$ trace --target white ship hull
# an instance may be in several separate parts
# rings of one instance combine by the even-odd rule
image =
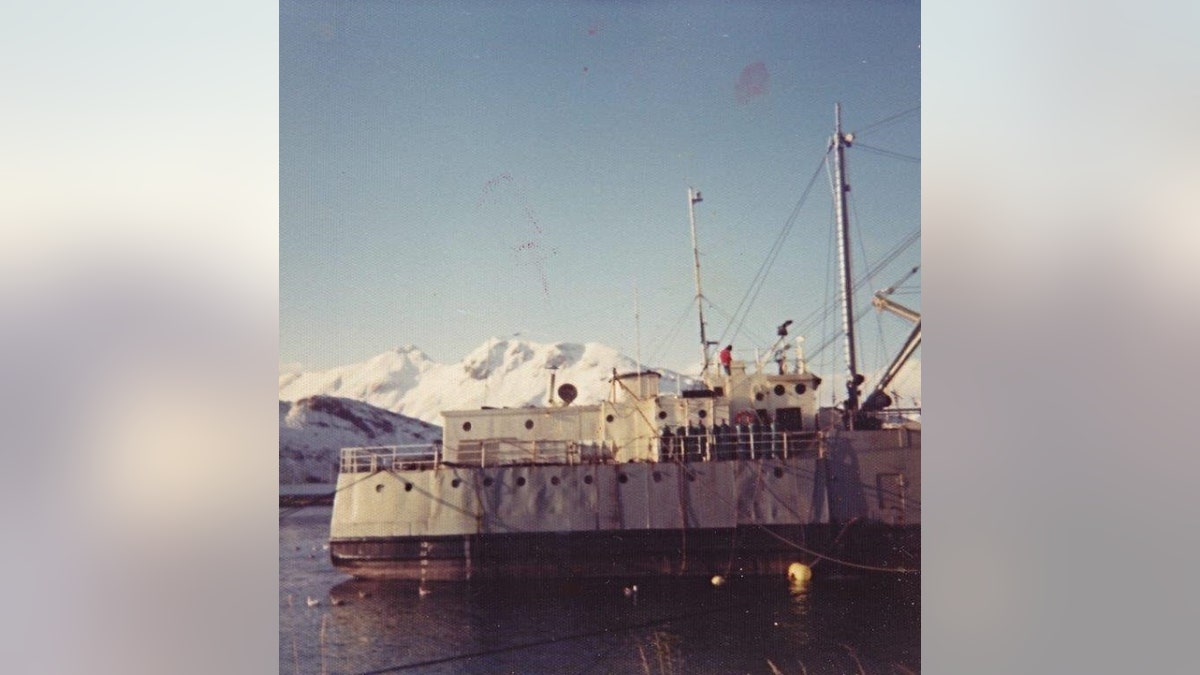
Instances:
[[[357,577],[426,580],[466,580],[476,578],[631,577],[651,576],[782,575],[793,562],[845,573],[857,569],[908,571],[920,568],[920,431],[890,429],[844,433],[825,442],[823,457],[816,451],[785,457],[679,462],[650,462],[421,468],[409,471],[378,465],[340,474],[330,534],[333,565]]]

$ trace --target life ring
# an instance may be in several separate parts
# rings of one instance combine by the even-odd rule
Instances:
[[[748,410],[744,410],[737,413],[734,418],[735,423],[739,426],[748,426],[756,423],[758,419],[756,414]]]

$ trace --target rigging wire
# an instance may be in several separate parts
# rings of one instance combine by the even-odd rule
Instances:
[[[893,151],[864,144],[856,141],[854,147],[860,149],[876,154],[902,160],[918,163],[922,160],[919,156],[908,155]]]
[[[919,228],[910,233],[892,249],[883,256],[880,261],[856,279],[852,286],[852,291],[857,291],[864,285],[869,282],[901,254],[920,239],[921,233]],[[796,323],[798,331],[803,332],[812,327],[819,318],[823,322],[828,314],[836,310],[838,300],[830,298],[831,292],[828,288],[828,280],[832,273],[828,273],[827,278],[826,304],[811,311]],[[827,264],[827,269],[832,266],[831,262]],[[821,334],[825,334],[824,330]]]
[[[832,308],[837,306],[837,299],[834,294],[833,286],[834,274],[834,256],[830,253],[834,250],[836,235],[836,207],[832,200],[829,205],[827,234],[826,257],[824,305],[813,310],[797,324],[797,331],[802,334],[807,327],[814,323],[813,317],[820,318],[821,331],[818,335],[827,336],[836,331],[830,328],[829,323],[832,313]],[[822,372],[830,373],[834,371],[834,361],[831,354],[820,361]],[[836,390],[831,386],[826,389],[830,394],[830,406],[836,405]],[[827,160],[826,165],[826,172],[829,178],[831,193],[834,189],[832,173]],[[809,356],[820,356],[822,352],[818,349],[810,351]]]
[[[735,338],[740,332],[751,307],[765,283],[767,274],[782,249],[782,245],[795,224],[801,209],[808,197],[821,169],[826,164],[827,152],[821,159],[809,180],[800,198],[787,219],[783,228],[773,243],[763,263],[760,267],[746,292],[733,313],[733,317],[741,316],[735,328],[733,319],[723,332],[717,342],[722,343],[728,342],[728,337],[731,329]]]
[[[890,116],[861,128],[853,132],[856,137],[900,120],[904,117],[920,110],[921,106],[919,104],[915,106]]]
[[[415,662],[361,672],[357,675],[377,675],[421,668],[468,659],[495,655],[558,643],[633,631],[665,625],[678,621],[694,618],[720,612],[730,612],[730,606],[721,606],[695,612],[685,613],[613,628],[610,627],[510,645],[480,651],[456,654],[444,657],[419,662]]]
[[[664,355],[664,352],[670,347],[677,334],[693,308],[690,300],[684,307],[674,324],[665,337],[657,341],[657,345],[648,358],[646,363],[658,363]]]
[[[871,361],[878,363],[887,359],[886,353],[883,323],[880,316],[876,313],[874,322],[878,337],[875,343],[875,352]],[[857,205],[853,194],[850,195],[849,205],[853,222],[861,223],[857,210]],[[862,261],[870,267],[864,239],[858,236],[859,252]],[[864,363],[858,363],[859,371],[864,370]],[[855,285],[856,290],[863,284]],[[857,317],[853,324],[858,325]],[[877,266],[873,269],[883,269]]]
[[[788,546],[822,560],[852,568],[867,571],[904,574],[920,574],[919,569],[866,565],[832,557],[801,545],[773,531],[765,525],[758,523],[750,523],[749,525],[759,529]],[[765,491],[779,505],[799,520],[804,520],[800,515],[767,487]],[[705,482],[701,481],[700,486],[717,499],[728,505],[734,505],[726,496],[711,489]],[[686,471],[682,460],[676,459],[675,463],[681,466],[681,474]],[[815,483],[816,477],[815,471],[812,476]],[[863,487],[873,487],[864,484]]]

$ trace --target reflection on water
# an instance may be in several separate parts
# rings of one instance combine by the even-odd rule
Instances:
[[[430,584],[423,588],[414,582],[374,582],[354,580],[333,570],[322,547],[328,535],[328,507],[287,514],[280,522],[280,673],[356,673],[379,672],[479,673],[772,673],[772,664],[783,673],[919,673],[919,580],[822,579],[796,584],[783,579],[732,579],[718,588],[705,581],[639,580],[634,594],[628,582],[540,582],[493,584]]]

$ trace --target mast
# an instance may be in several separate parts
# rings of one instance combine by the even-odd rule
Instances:
[[[850,428],[854,428],[854,414],[858,409],[858,386],[861,382],[861,377],[858,373],[855,346],[852,301],[852,277],[850,259],[850,248],[848,214],[846,203],[846,194],[850,189],[845,179],[845,164],[844,149],[852,144],[853,136],[842,132],[840,103],[835,103],[835,133],[831,141],[835,157],[835,202],[838,225],[838,239],[843,325],[845,340],[846,360],[848,371],[846,407],[850,421]]]
[[[710,364],[709,351],[709,344],[706,334],[706,324],[703,311],[703,296],[701,288],[699,255],[697,243],[696,229],[694,211],[694,204],[702,201],[701,193],[689,187],[688,192],[688,211],[694,258],[694,275],[696,290],[696,299],[699,317],[700,336],[702,351],[702,375],[706,374]]]

